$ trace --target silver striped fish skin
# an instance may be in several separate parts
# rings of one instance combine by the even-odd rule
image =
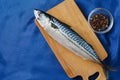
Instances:
[[[68,49],[77,55],[83,58],[83,59],[87,59],[92,60],[96,62],[101,64],[101,60],[99,58],[97,54],[91,46],[79,35],[74,31],[67,25],[57,19],[50,15],[42,11],[36,10],[34,12],[36,18],[40,24],[49,35],[58,42],[66,48]]]

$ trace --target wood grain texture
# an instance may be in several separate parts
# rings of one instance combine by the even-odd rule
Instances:
[[[103,60],[107,57],[107,54],[105,50],[100,42],[94,33],[89,26],[81,11],[79,9],[76,4],[73,0],[66,0],[64,1],[47,12],[57,18],[61,21],[71,26],[72,29],[74,30],[81,36],[91,45],[92,45],[95,50],[102,61]],[[106,78],[104,74],[103,69],[100,65],[91,61],[85,60],[77,56],[70,51],[68,50],[64,47],[51,38],[43,29],[37,21],[36,19],[36,23],[38,27],[42,33],[44,37],[53,51],[55,55],[64,69],[68,76],[71,78],[78,76],[82,76],[83,80],[88,80],[88,78],[89,76],[95,74],[93,73],[99,72],[100,75],[99,76],[96,80],[106,80]]]

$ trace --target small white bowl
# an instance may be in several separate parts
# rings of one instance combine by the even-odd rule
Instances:
[[[106,33],[111,30],[111,29],[113,26],[113,24],[114,20],[112,15],[107,9],[101,8],[95,8],[95,9],[91,11],[88,17],[88,22],[93,31],[97,33]],[[96,31],[98,30],[93,29],[90,23],[90,19],[96,14],[101,14],[105,15],[108,19],[108,26],[105,30],[101,31]]]

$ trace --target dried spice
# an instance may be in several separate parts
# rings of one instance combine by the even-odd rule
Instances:
[[[101,14],[96,14],[92,16],[90,20],[90,23],[93,29],[97,31],[102,31],[106,29],[107,29],[109,24],[108,19],[105,15]]]

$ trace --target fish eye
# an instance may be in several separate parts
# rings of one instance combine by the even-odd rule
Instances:
[[[37,15],[40,16],[40,13]]]

